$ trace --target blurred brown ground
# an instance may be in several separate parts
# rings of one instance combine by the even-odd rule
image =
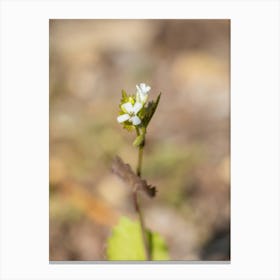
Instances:
[[[131,190],[110,172],[111,159],[117,154],[134,167],[137,160],[137,150],[131,145],[135,135],[125,132],[117,122],[118,106],[122,89],[134,94],[136,84],[144,82],[152,86],[150,99],[155,99],[158,93],[162,91],[162,98],[157,111],[149,127],[144,156],[143,176],[151,183],[156,185],[159,191],[156,198],[152,200],[143,196],[142,201],[147,226],[153,230],[160,232],[167,242],[172,260],[228,260],[230,256],[230,177],[229,169],[230,155],[230,75],[229,71],[230,55],[230,20],[50,20],[50,260],[106,260],[106,240],[110,234],[112,226],[117,222],[119,215],[135,216],[131,198]]]

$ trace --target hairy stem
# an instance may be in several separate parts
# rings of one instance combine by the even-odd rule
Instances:
[[[147,260],[151,260],[151,251],[148,240],[147,235],[147,233],[145,225],[142,211],[140,206],[138,194],[136,190],[133,192],[135,208],[137,212],[139,217],[142,235],[145,251]],[[136,172],[139,177],[141,177],[142,163],[143,155],[143,151],[144,145],[140,145],[138,151],[138,161],[137,165]],[[136,130],[138,137],[140,134],[139,129]]]

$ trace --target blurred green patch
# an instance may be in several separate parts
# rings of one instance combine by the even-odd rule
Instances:
[[[143,173],[146,177],[159,182],[158,188],[161,196],[168,202],[175,206],[180,206],[186,197],[186,188],[191,188],[194,181],[193,170],[205,160],[207,156],[203,145],[195,144],[189,146],[185,146],[171,145],[173,144],[163,142],[157,145],[152,152],[145,156],[145,163],[143,166]]]

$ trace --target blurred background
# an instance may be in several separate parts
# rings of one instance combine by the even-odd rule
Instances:
[[[154,200],[142,195],[141,199],[147,227],[160,233],[166,239],[171,260],[230,260],[230,71],[230,20],[50,20],[50,231],[50,261],[69,260],[106,260],[106,239],[110,236],[112,227],[117,223],[120,215],[137,218],[133,205],[131,189],[111,172],[112,158],[117,154],[134,168],[137,161],[137,149],[132,146],[135,135],[126,131],[116,121],[122,88],[132,95],[136,90],[135,85],[143,82],[153,87],[148,98],[153,100],[162,91],[161,101],[148,129],[143,161],[143,176],[149,183],[157,186],[158,192]]]

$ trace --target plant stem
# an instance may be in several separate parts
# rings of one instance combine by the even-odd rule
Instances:
[[[140,206],[138,198],[138,195],[136,191],[133,193],[134,197],[135,208],[138,214],[140,222],[141,229],[144,246],[146,257],[147,260],[151,260],[151,252],[149,246],[147,235],[147,232],[145,226],[142,212]]]
[[[138,162],[136,172],[139,177],[141,177],[142,164],[143,154],[143,147],[139,147],[138,154]]]
[[[148,240],[147,235],[147,231],[145,225],[144,220],[139,201],[137,190],[135,190],[133,194],[134,198],[134,200],[135,208],[137,212],[139,217],[142,235],[145,251],[147,260],[151,260],[151,251]],[[137,165],[136,172],[139,177],[141,177],[142,163],[143,155],[143,151],[144,145],[140,145],[138,151],[138,161]],[[140,135],[139,130],[138,128],[136,131],[138,136]]]

